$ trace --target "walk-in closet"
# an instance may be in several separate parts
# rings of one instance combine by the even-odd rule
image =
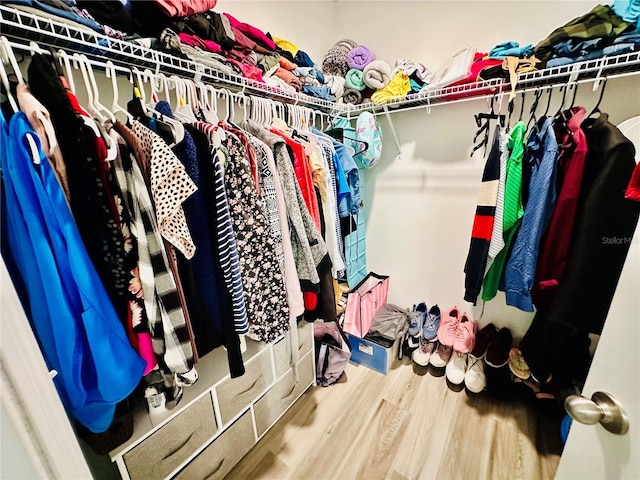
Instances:
[[[128,480],[167,479],[640,479],[640,295],[640,0],[586,1],[432,1],[6,0],[0,6],[1,387],[0,478]]]

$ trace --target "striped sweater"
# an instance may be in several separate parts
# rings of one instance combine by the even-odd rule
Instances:
[[[484,169],[472,231],[470,246],[465,265],[465,294],[464,299],[475,304],[481,288],[491,240],[495,216],[500,174],[500,126],[495,129],[491,150]]]

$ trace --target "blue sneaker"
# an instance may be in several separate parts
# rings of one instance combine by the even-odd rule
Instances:
[[[430,308],[424,319],[422,326],[422,337],[428,341],[432,341],[436,339],[437,335],[437,331],[439,327],[441,314],[439,307],[438,308],[437,304]]]
[[[422,302],[415,306],[414,309],[413,314],[410,319],[409,327],[408,331],[409,335],[416,338],[420,336],[420,335],[427,312],[427,308],[426,303]]]

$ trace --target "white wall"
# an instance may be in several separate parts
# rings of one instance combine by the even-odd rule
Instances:
[[[402,146],[403,158],[396,161],[397,151],[385,119],[381,117],[385,138],[382,160],[375,169],[364,172],[366,194],[368,268],[391,276],[389,301],[406,307],[423,300],[448,308],[455,305],[471,310],[472,306],[464,302],[464,264],[467,253],[483,163],[481,155],[469,158],[475,126],[473,115],[488,108],[484,99],[464,103],[434,107],[428,116],[426,109],[393,114],[392,118]],[[221,0],[216,9],[233,13],[239,18],[295,42],[320,64],[325,51],[338,39],[348,37],[371,48],[377,56],[392,63],[398,58],[413,58],[434,70],[455,52],[470,44],[485,52],[499,42],[514,40],[523,45],[540,41],[557,27],[587,12],[596,5],[595,1],[422,1],[251,2]],[[615,124],[640,112],[640,94],[637,78],[609,81],[602,106]],[[530,323],[531,315],[504,305],[504,298],[500,292],[498,297],[486,305],[481,325],[492,321],[498,325],[511,327],[516,337],[523,335]],[[591,110],[597,99],[590,86],[579,87],[576,101]],[[552,99],[551,111],[557,108],[560,98],[556,90]],[[478,319],[480,312],[476,307],[474,314]],[[525,112],[531,99],[527,98]],[[295,13],[297,21],[290,21]]]
[[[265,32],[269,32],[273,35],[290,41],[308,54],[317,64],[321,64],[324,54],[338,38],[336,28],[339,23],[336,18],[336,12],[333,1],[329,0],[297,1],[266,1],[220,0],[214,10],[221,12],[228,12],[241,21],[249,23]]]

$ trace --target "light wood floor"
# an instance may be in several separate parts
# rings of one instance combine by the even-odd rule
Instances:
[[[325,388],[312,386],[230,473],[227,478],[244,480],[251,479],[410,479],[553,479],[560,458],[559,415],[543,414],[537,411],[534,401],[498,399],[486,392],[478,395],[451,389],[439,369],[417,367],[406,358],[385,377],[362,366],[348,365],[346,372],[346,382]]]

